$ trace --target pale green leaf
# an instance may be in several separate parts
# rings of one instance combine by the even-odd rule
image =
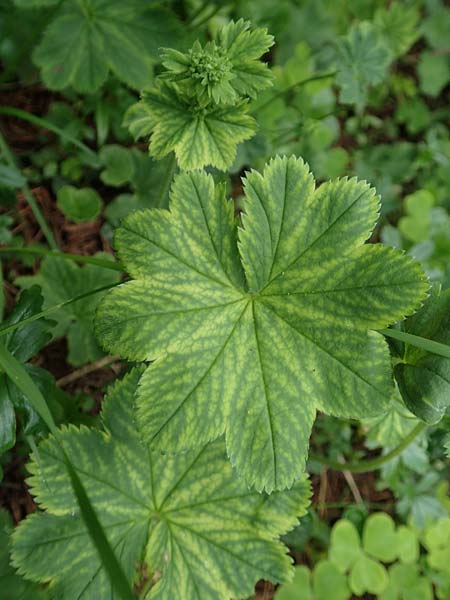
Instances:
[[[111,389],[102,414],[105,431],[69,427],[61,430],[61,439],[96,511],[107,536],[117,555],[130,582],[137,581],[141,572],[159,572],[160,579],[150,592],[149,598],[223,599],[251,594],[256,580],[263,578],[276,582],[288,581],[292,571],[286,549],[276,538],[295,525],[298,517],[304,514],[309,495],[308,484],[304,479],[289,491],[268,496],[249,491],[245,484],[234,476],[226,456],[223,440],[176,457],[153,454],[142,443],[135,424],[133,399],[142,369],[135,369]],[[13,537],[13,563],[28,579],[49,583],[54,596],[60,600],[116,598],[77,510],[77,503],[55,439],[42,442],[30,467],[32,475],[29,482],[38,502],[45,512],[33,514],[20,524]]]
[[[314,568],[313,576],[314,600],[329,600],[333,597],[333,600],[348,600],[351,595],[347,582],[347,577],[338,570],[334,563],[328,560],[320,560]]]
[[[309,570],[306,566],[302,565],[296,567],[295,570],[294,579],[290,582],[280,587],[277,591],[275,595],[276,600],[314,600],[311,587],[311,574]]]
[[[208,441],[226,431],[228,453],[239,474],[258,489],[274,490],[289,487],[303,471],[311,428],[317,408],[329,414],[352,417],[372,416],[384,410],[393,392],[390,359],[386,342],[374,330],[414,312],[429,287],[419,266],[395,250],[376,245],[363,245],[377,220],[378,200],[369,185],[344,179],[315,188],[305,163],[293,157],[273,159],[262,175],[252,172],[246,180],[243,224],[237,246],[233,207],[220,193],[216,195],[212,178],[204,173],[178,175],[172,190],[170,211],[152,210],[131,214],[117,231],[116,246],[123,264],[134,279],[108,294],[99,308],[96,323],[97,335],[107,350],[134,360],[155,360],[143,376],[138,395],[138,417],[150,446],[167,451],[180,451]]]
[[[367,592],[378,595],[384,591],[388,584],[388,575],[384,566],[378,562],[365,555],[361,555],[357,560],[351,571],[349,579],[349,584],[352,591],[359,596]]]
[[[355,563],[362,553],[359,534],[353,523],[344,519],[340,519],[334,526],[331,532],[329,555],[330,560],[337,566],[341,573],[347,572]]]
[[[156,158],[162,158],[174,150],[181,169],[186,170],[198,169],[210,164],[224,171],[232,164],[236,155],[237,144],[252,137],[256,130],[256,122],[247,112],[247,106],[243,101],[235,106],[213,107],[200,110],[182,97],[175,87],[169,84],[161,84],[159,88],[146,93],[143,100],[144,108],[138,111],[138,120],[133,116],[130,126],[135,135],[140,135],[152,126],[153,131],[150,142],[150,152]],[[149,119],[141,120],[146,108],[150,116]]]
[[[364,525],[363,536],[363,547],[366,552],[373,557],[379,560],[387,563],[392,562],[396,559],[398,554],[397,541],[397,537],[395,529],[395,524],[391,517],[385,513],[376,513],[369,516]]]
[[[348,34],[339,40],[338,49],[338,57],[336,81],[341,89],[340,98],[343,103],[355,104],[360,107],[364,106],[369,86],[378,84],[385,78],[390,58],[390,53],[379,30],[372,24],[367,22],[353,24]]]

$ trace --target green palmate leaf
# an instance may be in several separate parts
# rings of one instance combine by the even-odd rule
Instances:
[[[274,43],[273,37],[264,29],[259,28],[250,31],[250,23],[241,19],[237,23],[232,22],[219,30],[215,40],[207,43],[203,48],[197,40],[189,52],[183,53],[169,48],[164,50],[162,56],[166,71],[162,76],[166,79],[176,83],[184,93],[195,98],[203,106],[212,102],[219,104],[234,104],[243,96],[255,97],[257,93],[271,85],[272,77],[267,65],[258,60]]]
[[[81,0],[74,2],[70,0],[63,3],[55,18],[44,33],[43,39],[34,52],[34,60],[41,69],[44,81],[50,89],[62,89],[71,85],[79,92],[93,92],[104,83],[110,70],[121,80],[133,87],[141,89],[149,85],[152,77],[152,66],[157,57],[157,48],[169,38],[173,44],[179,40],[181,27],[172,14],[160,8],[150,8],[138,0],[134,0],[124,3],[119,0]]]
[[[105,167],[100,177],[105,184],[112,186],[121,186],[130,181],[134,172],[134,165],[132,152],[128,149],[121,146],[112,144],[103,147],[100,152],[100,159],[104,167]]]
[[[296,524],[298,516],[304,514],[310,489],[304,480],[288,491],[267,496],[253,493],[234,476],[227,460],[223,440],[177,457],[149,453],[135,428],[133,399],[142,370],[136,369],[111,390],[102,413],[105,432],[71,427],[61,430],[60,438],[130,582],[137,581],[142,573],[160,572],[160,579],[150,592],[150,598],[196,598],[200,600],[239,597],[250,594],[259,577],[284,582],[291,574],[290,560],[283,545],[275,538]],[[99,559],[77,511],[77,504],[56,441],[51,438],[39,445],[39,452],[31,466],[30,484],[38,502],[45,511],[28,517],[18,528],[13,537],[13,563],[28,579],[49,583],[54,596],[62,600],[115,597]]]
[[[99,308],[96,321],[97,334],[105,348],[133,360],[157,360],[145,372],[138,393],[138,415],[146,440],[155,448],[178,452],[213,439],[225,432],[230,459],[248,483],[269,491],[290,486],[303,470],[316,408],[333,415],[359,417],[384,411],[393,391],[389,353],[382,335],[372,331],[411,313],[425,296],[428,285],[419,266],[397,251],[377,245],[363,246],[377,219],[378,199],[368,184],[345,179],[327,183],[314,191],[314,179],[301,159],[274,158],[263,173],[251,172],[245,181],[245,213],[237,244],[232,203],[226,201],[220,189],[215,191],[212,177],[202,173],[178,175],[172,189],[170,211],[149,210],[131,214],[116,232],[116,248],[133,280],[108,294]]]
[[[80,294],[120,281],[120,273],[90,264],[80,267],[69,261],[60,258],[48,257],[42,261],[39,273],[34,276],[21,276],[16,281],[23,289],[35,284],[41,285],[45,308],[68,300]],[[92,329],[93,316],[98,303],[103,294],[99,293],[94,296],[87,297],[64,307],[51,314],[57,323],[54,333],[54,337],[68,336],[69,352],[68,359],[71,364],[78,365],[95,360],[101,357],[102,353],[96,342]],[[106,259],[111,257],[105,254],[100,256]],[[38,325],[41,321],[36,321],[31,324]]]
[[[439,420],[450,403],[450,360],[414,346],[406,344],[401,348],[401,361],[396,364],[394,373],[404,400],[409,409],[422,420],[432,423]],[[439,286],[435,286],[428,300],[422,309],[414,316],[406,320],[404,324],[404,332],[416,335],[450,346],[450,289],[440,293]]]
[[[392,54],[392,57],[396,58],[408,51],[411,46],[419,36],[418,25],[420,14],[417,6],[406,6],[399,2],[394,2],[387,8],[379,8],[375,14],[374,23],[378,27],[385,42]]]
[[[364,419],[363,422],[367,427],[366,439],[370,442],[383,447],[392,447],[398,444],[415,428],[419,421],[406,407],[402,401],[400,394],[397,388],[392,402],[385,413],[376,416],[369,419]]]
[[[234,106],[214,106],[200,109],[182,96],[172,84],[162,83],[158,88],[145,94],[139,108],[128,114],[130,128],[136,136],[151,132],[150,151],[153,156],[159,159],[174,151],[181,169],[186,170],[198,169],[206,165],[212,165],[223,171],[233,163],[236,153],[237,144],[252,137],[256,130],[256,122],[247,112],[247,103],[243,101]]]
[[[380,83],[385,76],[390,59],[390,52],[379,30],[369,22],[361,22],[352,26],[347,36],[341,39],[338,45],[338,71],[336,80],[341,89],[340,98],[342,102],[356,105],[360,107],[364,106],[369,86]]]

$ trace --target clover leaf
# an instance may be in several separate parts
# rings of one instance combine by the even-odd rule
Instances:
[[[367,183],[345,178],[324,184],[314,191],[314,180],[303,160],[293,157],[272,159],[262,175],[253,170],[244,181],[246,199],[238,243],[232,203],[226,200],[222,188],[215,190],[212,177],[204,173],[180,174],[174,181],[169,211],[152,209],[135,213],[125,219],[116,234],[116,245],[120,258],[133,279],[107,294],[97,310],[96,333],[104,347],[131,360],[156,361],[145,371],[138,392],[138,419],[149,446],[174,453],[202,444],[226,432],[227,451],[233,464],[249,484],[267,491],[289,487],[303,472],[310,433],[317,409],[342,417],[366,417],[385,410],[393,391],[389,352],[383,336],[374,331],[415,311],[429,287],[420,266],[402,253],[380,245],[363,245],[374,227],[378,212],[378,198]]]
[[[441,419],[446,409],[450,404],[450,360],[407,344],[400,344],[400,356],[394,370],[396,379],[403,398],[410,411],[423,420],[430,423],[435,423]],[[417,314],[407,319],[403,325],[404,331],[445,344],[450,344],[450,290],[441,291],[439,286],[435,285],[432,290],[429,299]]]
[[[62,89],[72,85],[78,92],[94,92],[104,83],[110,70],[122,81],[134,88],[142,89],[148,85],[152,78],[153,65],[157,58],[158,47],[169,38],[175,44],[180,36],[181,27],[174,15],[168,11],[155,7],[149,7],[144,3],[134,0],[124,3],[119,0],[81,0],[76,2],[63,0],[55,18],[45,31],[41,42],[34,51],[33,59],[42,70],[43,80],[50,89]]]
[[[102,412],[105,431],[69,426],[61,430],[61,439],[81,480],[129,580],[137,582],[139,575],[153,573],[156,584],[150,592],[149,598],[197,598],[202,600],[245,596],[252,593],[255,582],[261,578],[283,582],[292,574],[291,561],[277,536],[296,525],[298,516],[304,515],[310,493],[305,479],[290,490],[268,496],[249,491],[244,482],[235,477],[227,459],[223,439],[176,457],[153,454],[142,443],[135,426],[133,399],[142,369],[135,369],[111,389]],[[12,562],[23,576],[33,581],[48,583],[54,597],[63,600],[112,597],[110,583],[77,509],[77,504],[56,440],[51,438],[41,443],[30,467],[32,475],[29,482],[38,502],[45,511],[33,514],[20,524],[13,536]]]

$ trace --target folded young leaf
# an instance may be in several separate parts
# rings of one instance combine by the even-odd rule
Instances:
[[[266,496],[249,491],[245,484],[234,476],[226,456],[224,441],[220,440],[189,453],[174,457],[152,454],[142,442],[135,426],[133,400],[142,369],[135,369],[111,389],[102,414],[105,431],[68,427],[61,431],[61,439],[80,478],[129,580],[136,583],[155,574],[155,584],[148,597],[161,599],[184,598],[203,600],[243,597],[252,593],[256,581],[262,577],[277,583],[288,580],[291,574],[291,562],[278,536],[293,527],[305,512],[311,492],[305,478],[289,491]],[[51,438],[41,444],[30,468],[32,475],[29,482],[38,502],[46,512],[33,514],[20,524],[13,536],[13,565],[28,579],[49,584],[54,597],[62,600],[116,598],[96,551],[77,511],[77,504],[57,443]]]
[[[105,296],[97,311],[96,335],[108,350],[132,360],[155,361],[144,373],[138,392],[138,419],[149,446],[169,451],[180,451],[200,445],[226,432],[227,450],[233,464],[249,484],[268,491],[290,487],[304,469],[310,433],[317,409],[336,416],[361,418],[381,412],[394,392],[389,353],[384,337],[373,331],[412,313],[425,297],[429,285],[419,265],[402,253],[379,245],[363,245],[374,227],[378,212],[378,199],[367,183],[344,179],[322,185],[315,192],[313,177],[301,159],[293,157],[272,159],[262,175],[253,171],[245,178],[245,213],[237,244],[233,204],[215,193],[213,179],[204,173],[180,174],[172,187],[170,211],[148,210],[130,215],[116,232],[116,246],[121,259],[133,279]]]
[[[267,65],[259,61],[260,56],[268,51],[274,41],[272,36],[268,34],[266,29],[258,28],[250,31],[250,22],[241,19],[236,22],[232,22],[219,30],[215,40],[207,43],[203,48],[197,40],[189,51],[184,53],[169,48],[162,51],[163,65],[167,70],[162,75],[165,79],[176,83],[188,97],[195,97],[200,106],[205,106],[211,102],[218,104],[234,104],[243,96],[254,98],[261,91],[272,84],[272,75]]]
[[[394,373],[405,403],[412,412],[421,419],[430,423],[435,423],[441,419],[446,409],[450,404],[450,361],[446,358],[430,353],[410,345],[405,345],[401,350],[401,361],[396,364]],[[450,290],[440,291],[439,286],[435,286],[429,298],[423,308],[415,315],[406,320],[404,324],[404,332],[423,337],[445,344],[450,345]]]

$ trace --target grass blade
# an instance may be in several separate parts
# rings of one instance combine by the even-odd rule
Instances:
[[[450,359],[450,346],[419,336],[407,333],[394,329],[383,329],[378,331],[386,336],[416,347],[431,353]]]
[[[95,511],[87,495],[83,485],[75,469],[65,451],[60,439],[59,432],[45,401],[40,391],[24,368],[4,346],[0,343],[0,365],[8,376],[23,393],[44,421],[60,446],[65,464],[80,508],[80,513],[112,584],[122,600],[134,600],[135,597],[121,566],[110,545]]]

